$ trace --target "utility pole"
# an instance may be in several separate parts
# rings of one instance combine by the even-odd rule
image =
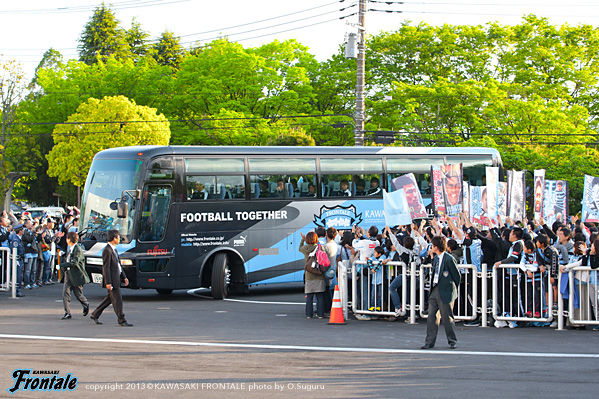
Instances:
[[[354,136],[355,146],[364,146],[365,101],[364,99],[365,95],[365,25],[366,3],[367,0],[359,0],[358,27],[358,46],[357,69],[356,92],[355,123]]]

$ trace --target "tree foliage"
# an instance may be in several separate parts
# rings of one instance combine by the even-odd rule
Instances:
[[[78,47],[80,60],[87,64],[92,64],[102,60],[106,60],[109,56],[113,55],[117,57],[125,57],[129,56],[129,46],[126,39],[126,33],[120,26],[120,22],[113,11],[103,3],[95,10],[93,15],[85,26],[80,38]]]
[[[57,177],[60,183],[70,181],[75,185],[83,187],[93,158],[96,153],[107,148],[138,145],[168,145],[170,138],[170,129],[168,120],[161,114],[157,114],[155,109],[138,105],[122,96],[115,97],[106,97],[101,100],[91,98],[77,108],[77,112],[69,117],[66,123],[57,125],[53,132],[55,145],[47,156],[49,163],[48,175]]]
[[[180,43],[180,38],[174,36],[173,32],[165,31],[160,37],[158,41],[152,48],[152,54],[159,65],[168,66],[174,69],[178,69],[180,64],[184,58],[186,53]]]
[[[367,132],[388,131],[397,133],[397,145],[458,146],[487,145],[501,151],[506,167],[518,169],[546,168],[548,178],[570,180],[572,198],[579,201],[583,175],[596,173],[592,164],[598,139],[599,30],[589,25],[553,26],[545,19],[529,15],[516,25],[509,26],[493,23],[482,26],[454,25],[432,26],[405,22],[395,31],[369,36],[367,40],[366,90]],[[25,130],[38,140],[39,153],[46,155],[53,143],[48,138],[83,104],[109,96],[124,96],[136,104],[154,108],[171,122],[172,144],[235,145],[306,145],[352,145],[356,73],[355,60],[346,59],[341,48],[326,61],[318,62],[306,47],[294,40],[275,41],[252,49],[222,38],[187,51],[169,30],[151,42],[139,23],[133,19],[130,30],[123,29],[111,8],[101,5],[86,25],[80,39],[80,62],[62,63],[57,52],[49,52],[36,74],[36,96],[30,96],[21,104],[23,121],[34,123]],[[559,157],[584,166],[570,171]],[[36,171],[41,174],[44,163],[40,162]]]

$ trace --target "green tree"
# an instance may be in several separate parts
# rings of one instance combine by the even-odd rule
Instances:
[[[7,210],[11,202],[13,186],[21,178],[28,175],[31,167],[31,157],[35,154],[27,149],[31,142],[24,136],[16,131],[16,124],[19,104],[25,95],[25,77],[20,65],[14,61],[8,61],[0,63],[0,114],[1,118],[0,147],[0,178],[2,194],[0,199]]]
[[[93,64],[101,60],[106,60],[109,56],[113,55],[117,57],[128,57],[130,54],[125,31],[119,26],[120,22],[113,11],[103,3],[95,10],[93,15],[85,26],[83,31],[80,36],[78,48],[80,60],[87,64]]]
[[[173,33],[168,30],[162,33],[158,41],[152,48],[152,55],[159,65],[168,66],[174,69],[178,69],[185,56],[186,52],[181,45],[179,37],[175,37]]]
[[[134,18],[133,18],[130,29],[125,32],[125,40],[129,47],[129,50],[132,55],[133,59],[137,62],[143,58],[148,54],[149,47],[147,42],[150,36],[147,32],[143,30],[140,23]]]
[[[48,175],[57,177],[60,183],[70,181],[76,186],[83,187],[94,155],[104,149],[123,146],[144,145],[168,145],[170,137],[170,125],[168,121],[162,114],[158,115],[155,109],[137,105],[123,96],[106,97],[101,100],[91,98],[77,108],[77,112],[69,117],[66,123],[57,125],[54,129],[53,134],[55,145],[47,156],[49,164]]]

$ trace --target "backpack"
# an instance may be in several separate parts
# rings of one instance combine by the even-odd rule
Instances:
[[[306,260],[305,266],[305,270],[316,275],[320,275],[327,271],[330,267],[330,262],[328,256],[325,251],[323,251],[320,244],[318,244],[315,250],[310,254]]]

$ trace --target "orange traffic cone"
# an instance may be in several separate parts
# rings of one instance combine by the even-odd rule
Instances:
[[[336,285],[333,298],[331,312],[329,322],[328,324],[347,324],[344,319],[343,310],[341,302],[340,294],[338,285]]]

